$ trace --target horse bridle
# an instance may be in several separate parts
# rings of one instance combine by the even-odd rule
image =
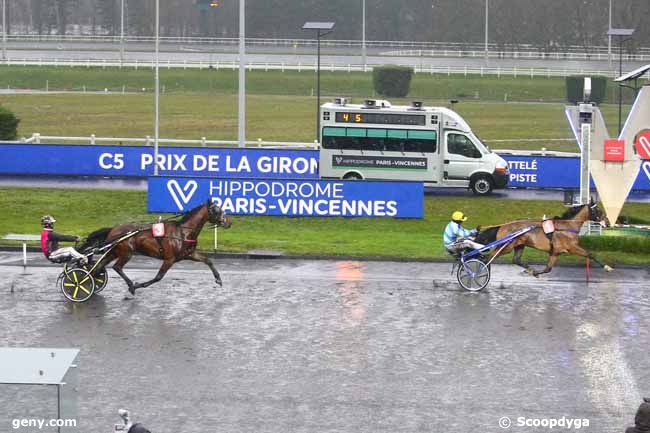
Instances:
[[[217,222],[212,224],[216,226],[222,226],[227,224],[226,216],[226,212],[221,209],[213,202],[208,206],[208,220],[212,223],[215,219]],[[219,216],[218,208],[221,212],[221,215]]]
[[[602,214],[599,215],[596,211],[599,211],[597,202],[592,203],[594,204],[589,205],[589,207],[590,211],[588,216],[590,221],[591,220],[592,220],[592,216],[602,220]],[[595,219],[593,220],[594,222],[595,220]]]

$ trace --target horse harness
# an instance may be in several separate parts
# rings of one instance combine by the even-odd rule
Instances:
[[[168,219],[164,221],[159,217],[158,221],[151,225],[145,226],[142,230],[151,230],[154,238],[158,242],[159,248],[159,253],[162,257],[164,253],[163,244],[163,238],[172,239],[181,241],[184,244],[181,250],[181,254],[185,253],[186,254],[190,252],[193,247],[194,249],[199,241],[195,238],[193,239],[189,236],[198,236],[198,233],[194,234],[193,232],[196,227],[180,225],[175,225],[175,227],[180,228],[182,234],[182,229],[189,228],[190,232],[186,238],[167,235],[165,228],[165,222],[173,222]],[[216,215],[217,209],[213,206],[208,206],[208,221],[212,220]]]
[[[187,236],[189,237],[185,238],[180,236],[170,235],[163,228],[161,233],[156,225],[162,223],[164,227],[164,222],[161,221],[141,228],[140,231],[152,231],[152,236],[157,242],[159,246],[159,253],[162,258],[164,253],[163,244],[164,239],[180,240],[183,244],[182,252],[186,249],[188,251],[198,243],[198,240],[190,238],[193,234],[192,230]],[[194,229],[195,227],[180,225],[176,225],[175,228],[180,228],[182,234],[182,229]]]
[[[555,231],[569,232],[579,234],[579,230],[573,229],[559,229],[555,227],[555,220],[552,218],[547,218],[545,214],[542,220],[541,228],[548,239],[550,244],[549,254],[553,256],[554,250],[554,246],[553,239]]]

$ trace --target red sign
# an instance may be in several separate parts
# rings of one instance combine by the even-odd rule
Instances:
[[[625,140],[605,140],[604,145],[604,161],[616,161],[620,162],[625,160],[625,156],[624,152],[625,146]]]
[[[650,130],[648,129],[639,132],[635,138],[635,147],[638,154],[642,159],[646,160],[650,160]]]

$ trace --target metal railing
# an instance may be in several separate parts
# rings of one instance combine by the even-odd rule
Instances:
[[[126,145],[141,144],[145,146],[154,146],[154,140],[150,135],[143,138],[123,137],[98,137],[94,134],[87,136],[56,136],[42,135],[39,133],[33,133],[31,137],[22,139],[18,142],[35,144],[48,143],[77,142],[82,144],[87,143],[93,145],[103,143],[115,145]],[[169,138],[159,138],[158,143],[163,146],[178,145],[184,146],[219,147],[237,147],[239,142],[236,140],[209,140],[204,137],[197,140]],[[311,142],[299,142],[265,141],[259,138],[257,140],[245,142],[246,147],[253,148],[280,149],[316,149],[319,145],[317,141]]]
[[[578,46],[546,47],[529,44],[499,44],[489,43],[488,48],[488,58],[503,59],[599,61],[610,59],[607,46]],[[366,41],[366,47],[376,55],[387,56],[422,56],[456,58],[485,58],[485,45],[480,43],[429,42],[421,41]],[[235,49],[239,42],[238,38],[192,37],[168,37],[160,37],[163,51],[203,51],[207,53],[219,48]],[[106,45],[120,45],[120,35],[24,35],[8,35],[8,41],[13,44],[23,42],[29,43],[78,44],[88,43]],[[286,38],[246,38],[246,46],[252,48],[281,48],[286,54],[305,48],[311,49],[316,47],[317,43],[316,39]],[[357,55],[363,43],[359,40],[332,40],[326,39],[321,41],[321,48],[339,49]],[[650,47],[641,47],[632,52],[625,52],[622,57],[624,62],[633,61],[641,62],[650,60]],[[127,46],[154,44],[154,36],[125,36]],[[613,52],[612,57],[618,59],[618,54]],[[65,49],[75,49],[69,46]]]
[[[422,41],[366,40],[366,48],[377,49],[389,48],[429,50],[472,51],[484,53],[485,46],[484,42],[436,42]],[[498,52],[535,52],[556,54],[571,53],[608,53],[608,47],[604,45],[587,46],[579,45],[552,46],[540,46],[532,44],[506,44],[488,43],[488,50]],[[81,43],[85,42],[100,43],[120,43],[120,35],[108,34],[62,35],[10,34],[6,36],[9,42],[32,42]],[[161,44],[218,45],[238,45],[240,38],[186,36],[160,36]],[[315,46],[317,39],[295,38],[255,38],[247,37],[246,46],[273,46],[278,47]],[[320,46],[361,48],[362,41],[358,39],[347,40],[343,39],[323,39]],[[154,36],[147,36],[125,35],[125,42],[130,43],[154,44]],[[643,54],[650,54],[650,47],[637,47],[634,53]]]
[[[104,143],[114,145],[126,145],[141,144],[145,146],[154,146],[154,140],[150,135],[143,138],[125,137],[98,137],[94,134],[87,136],[59,136],[43,135],[34,132],[31,137],[22,139],[17,142],[38,144],[45,143],[49,144],[53,143],[74,142],[93,145]],[[307,142],[266,141],[259,137],[258,139],[244,142],[247,148],[284,149],[319,149],[318,141]],[[211,147],[238,147],[238,140],[209,140],[204,137],[196,140],[187,139],[163,138],[159,139],[159,144],[166,146],[173,145]],[[570,157],[579,156],[579,153],[546,150],[543,146],[540,150],[527,150],[495,149],[494,153],[527,156],[557,156]],[[557,141],[570,142],[575,141],[575,138],[529,138],[525,139],[504,139],[484,140],[489,143],[541,142],[540,143]]]
[[[568,68],[543,68],[464,66],[459,67],[409,64],[403,64],[413,68],[415,73],[453,75],[481,75],[524,77],[565,77],[571,75],[600,75],[614,78],[619,75],[611,71],[578,68],[574,69]],[[122,62],[118,59],[88,59],[70,58],[66,59],[38,58],[18,58],[10,57],[1,64],[19,66],[38,66],[104,68],[155,68],[155,63],[151,60],[127,60]],[[239,61],[218,61],[190,60],[176,61],[168,60],[159,62],[159,68],[176,69],[239,69]],[[249,62],[246,66],[247,70],[306,71],[314,71],[317,67],[316,62]],[[345,72],[372,71],[372,65],[368,65],[345,63],[321,63],[320,71]],[[650,82],[650,75],[645,79]]]
[[[543,156],[566,157],[580,157],[580,153],[572,152],[568,152],[547,150],[545,147],[540,150],[524,150],[502,149],[493,149],[493,153],[494,152],[500,155],[525,156]]]
[[[506,51],[492,50],[488,52],[488,59],[505,59],[532,60],[555,60],[562,61],[566,60],[581,61],[606,61],[610,58],[608,53],[599,51],[595,52],[548,52],[535,50],[523,51]],[[395,57],[416,57],[471,58],[485,58],[485,51],[480,49],[468,49],[460,48],[456,49],[405,50],[390,51],[382,52],[381,55]],[[626,53],[622,55],[622,61],[627,62],[637,62],[650,61],[650,52],[645,51],[638,53]],[[612,54],[612,58],[618,61],[619,57],[618,54]]]

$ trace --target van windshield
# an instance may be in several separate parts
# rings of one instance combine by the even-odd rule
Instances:
[[[486,144],[483,140],[474,133],[472,131],[471,135],[472,139],[479,149],[485,153],[492,153],[492,150]]]

